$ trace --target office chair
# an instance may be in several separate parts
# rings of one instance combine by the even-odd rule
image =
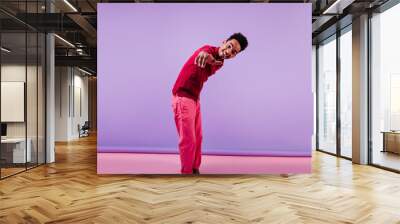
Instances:
[[[85,121],[84,125],[80,127],[79,123],[78,126],[79,134],[79,138],[82,137],[87,137],[89,134],[90,124],[89,126],[89,121]]]

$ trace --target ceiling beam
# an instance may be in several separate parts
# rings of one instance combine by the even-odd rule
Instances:
[[[96,46],[97,30],[89,23],[87,19],[80,14],[76,14],[75,13],[66,15],[72,20],[78,25],[82,28],[82,30],[91,38],[87,38],[87,40],[90,44],[92,46]]]

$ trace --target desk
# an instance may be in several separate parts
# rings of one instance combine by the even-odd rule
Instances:
[[[27,142],[26,153],[25,150],[25,138],[8,138],[4,139],[1,139],[2,150],[1,154],[3,158],[4,159],[5,159],[7,163],[20,163],[31,162],[31,146],[32,142],[30,138],[27,138]]]
[[[380,133],[383,133],[383,151],[381,152],[390,152],[398,154],[400,154],[400,132],[385,131]]]

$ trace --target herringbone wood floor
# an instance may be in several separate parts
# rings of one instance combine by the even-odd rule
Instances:
[[[66,144],[56,144],[56,163],[40,167],[7,179],[0,181],[0,223],[173,223],[210,223],[215,224],[224,223],[366,223],[377,224],[400,223],[400,175],[368,166],[352,165],[350,161],[336,158],[332,156],[317,152],[313,155],[313,174],[281,176],[277,175],[238,175],[198,176],[185,177],[177,176],[145,176],[123,175],[97,176],[96,171],[96,139],[92,137]]]

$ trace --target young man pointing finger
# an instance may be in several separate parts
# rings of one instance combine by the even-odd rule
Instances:
[[[187,60],[180,72],[172,91],[173,95],[172,104],[176,126],[179,138],[179,148],[181,164],[181,174],[200,174],[199,170],[201,162],[202,128],[201,123],[200,102],[199,98],[204,82],[212,75],[223,66],[224,60],[233,58],[239,53],[243,51],[248,45],[247,39],[242,33],[235,33],[222,43],[221,47],[216,47],[208,45],[202,47],[195,51],[193,55]]]

